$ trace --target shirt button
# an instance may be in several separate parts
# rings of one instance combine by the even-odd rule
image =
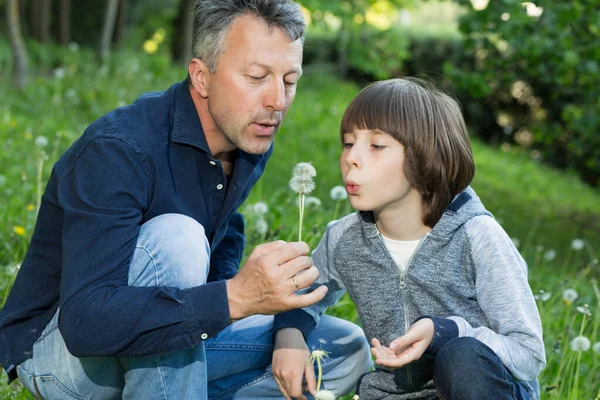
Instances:
[[[221,184],[219,184],[215,187],[219,190],[221,190],[223,187],[223,185]]]
[[[202,333],[201,335],[201,339],[204,340],[208,338],[208,335],[206,333]]]
[[[209,161],[209,164],[213,166],[214,166],[217,164],[213,161]]]

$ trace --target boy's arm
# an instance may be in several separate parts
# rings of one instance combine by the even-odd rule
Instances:
[[[435,336],[427,352],[434,353],[446,342],[454,337],[470,336],[479,340],[492,349],[516,378],[525,381],[533,380],[539,375],[546,363],[541,322],[537,307],[527,279],[527,265],[504,230],[492,217],[480,216],[469,221],[466,226],[471,245],[472,257],[476,267],[476,286],[478,303],[488,319],[490,327],[473,327],[463,318],[456,316],[445,318],[433,318],[435,329]]]

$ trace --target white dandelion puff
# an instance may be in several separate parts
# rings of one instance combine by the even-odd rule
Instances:
[[[543,255],[543,256],[546,261],[551,261],[555,259],[556,257],[556,251],[552,249],[545,251]]]
[[[551,297],[551,293],[547,292],[543,291],[545,290],[540,290],[539,293],[534,296],[535,299],[544,302],[548,301]]]
[[[39,136],[37,136],[35,141],[35,145],[42,148],[47,146],[49,142],[47,138],[45,136],[41,135]]]
[[[289,183],[292,190],[298,193],[303,194],[310,194],[315,186],[313,179],[316,175],[316,171],[312,164],[305,162],[301,162],[296,165],[294,169],[292,178]]]
[[[318,393],[319,392],[321,384],[322,376],[322,368],[321,363],[323,359],[329,356],[329,353],[326,351],[321,349],[317,349],[312,351],[310,357],[309,356],[309,361],[313,363],[316,362],[317,364],[318,370],[317,385],[316,389]]]
[[[578,298],[578,294],[577,291],[571,288],[569,288],[563,291],[563,301],[568,305],[572,303]]]
[[[256,214],[263,215],[267,214],[269,210],[269,209],[268,205],[264,202],[260,201],[262,202],[258,202],[253,205],[253,210]]]
[[[265,220],[261,218],[262,219],[257,220],[255,224],[255,229],[258,234],[262,236],[264,236],[268,231],[268,224]]]
[[[574,239],[571,243],[571,248],[576,251],[579,251],[583,249],[585,245],[585,244],[584,240],[580,239]]]
[[[544,246],[542,245],[537,245],[536,247],[536,251],[538,252],[542,252],[544,250]]]
[[[332,392],[328,390],[319,390],[315,395],[315,400],[335,400],[336,398],[335,394]]]
[[[591,316],[591,311],[589,310],[589,306],[586,304],[582,305],[584,306],[579,306],[577,307],[577,311],[582,314],[589,316]]]
[[[591,346],[591,342],[590,341],[587,337],[583,336],[577,336],[571,341],[570,346],[572,350],[577,352],[581,351],[585,351],[589,350]]]
[[[53,72],[53,74],[56,79],[61,80],[65,77],[66,73],[64,68],[58,67],[60,68],[56,68]]]
[[[312,196],[307,196],[305,199],[305,205],[306,207],[319,208],[322,204],[321,200],[319,198]]]
[[[330,197],[335,201],[339,201],[347,199],[348,196],[344,186],[334,186],[330,191]]]

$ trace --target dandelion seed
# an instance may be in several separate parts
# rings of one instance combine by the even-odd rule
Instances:
[[[594,352],[595,353],[600,355],[600,342],[596,342],[592,347],[592,348]]]
[[[569,288],[564,291],[563,292],[563,301],[568,305],[572,304],[578,297],[578,292],[573,289]]]
[[[24,236],[25,232],[25,229],[21,226],[14,226],[13,230],[14,232],[15,233],[20,236]]]
[[[584,240],[580,239],[574,239],[571,243],[571,248],[576,251],[579,251],[583,249],[585,245],[585,244]]]
[[[518,248],[520,245],[520,239],[515,237],[516,238],[511,238],[512,241],[515,247]]]
[[[329,356],[329,353],[326,351],[321,349],[317,349],[312,351],[310,357],[309,356],[309,361],[313,363],[316,362],[317,364],[318,370],[317,385],[316,390],[317,388],[317,393],[320,389],[321,382],[322,376],[322,368],[321,363],[323,359]]]
[[[253,210],[256,214],[263,215],[267,214],[269,210],[269,209],[268,205],[264,202],[257,202],[257,203],[253,205]]]
[[[315,400],[335,400],[336,398],[333,392],[332,392],[328,390],[319,390],[315,395]]]
[[[552,249],[545,251],[543,255],[543,256],[546,261],[551,261],[555,259],[556,257],[556,251]]]
[[[321,338],[317,341],[320,343],[324,345],[328,343],[329,342],[325,339]]]
[[[47,138],[45,136],[41,135],[36,138],[35,143],[36,146],[42,148],[47,146],[49,142]]]
[[[335,201],[339,201],[347,199],[348,196],[346,191],[344,187],[342,186],[336,186],[331,189],[330,193],[330,197]]]
[[[545,292],[544,290],[540,290],[538,294],[534,296],[535,299],[544,302],[548,301],[551,297],[551,293]]]
[[[255,225],[255,229],[258,234],[262,236],[264,236],[268,231],[268,224],[265,220],[261,218],[262,219],[257,220]]]
[[[587,337],[583,336],[576,336],[571,342],[570,346],[573,351],[585,351],[589,350],[591,346],[591,342],[590,341]]]

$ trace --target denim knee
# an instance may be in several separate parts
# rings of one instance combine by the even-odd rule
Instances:
[[[152,219],[143,224],[137,241],[135,253],[130,267],[129,284],[135,286],[171,286],[184,289],[206,283],[210,262],[210,248],[203,226],[192,218],[179,214],[163,214]]]

